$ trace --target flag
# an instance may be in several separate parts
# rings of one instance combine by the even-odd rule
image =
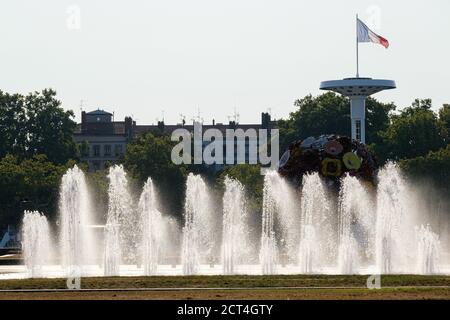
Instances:
[[[357,41],[360,42],[371,42],[375,43],[380,44],[386,48],[388,48],[389,44],[388,40],[380,36],[368,28],[366,24],[364,24],[358,17],[357,22]]]

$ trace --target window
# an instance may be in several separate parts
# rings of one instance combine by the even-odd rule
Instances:
[[[94,145],[93,148],[93,156],[95,157],[99,157],[100,155],[100,145]]]
[[[111,154],[111,145],[104,145],[104,156],[110,156]]]
[[[122,145],[115,145],[115,155],[118,156],[122,155],[123,152]]]
[[[361,141],[361,120],[355,120],[355,136],[356,140]]]

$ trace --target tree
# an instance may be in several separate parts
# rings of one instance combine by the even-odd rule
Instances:
[[[61,178],[68,168],[73,166],[74,162],[69,162],[65,165],[57,165],[48,161],[45,155],[36,155],[31,158],[20,161],[16,156],[8,155],[0,160],[0,226],[4,226],[7,224],[18,224],[23,215],[23,210],[38,210],[42,212],[51,219],[56,216],[58,206],[59,186]]]
[[[264,177],[261,173],[261,169],[259,165],[241,164],[236,165],[228,166],[219,173],[216,181],[223,191],[224,180],[226,176],[239,181],[244,187],[249,197],[262,200],[263,189]]]
[[[87,157],[89,154],[89,145],[88,141],[84,140],[82,142],[78,143],[78,146],[77,146],[80,157]]]
[[[380,137],[380,133],[386,130],[390,123],[390,117],[392,113],[396,108],[395,104],[391,103],[382,103],[371,97],[366,99],[366,140],[367,144],[374,144],[382,142],[382,137]]]
[[[0,90],[0,158],[2,158],[8,153],[17,155],[22,157],[25,155],[26,149],[27,131],[26,133],[27,121],[24,104],[24,100],[22,96],[17,94],[11,95]]]
[[[240,182],[244,187],[247,198],[247,209],[250,215],[250,219],[252,226],[260,229],[261,217],[261,210],[263,203],[263,199],[264,177],[261,173],[261,169],[259,165],[242,164],[226,166],[223,171],[219,172],[216,179],[216,184],[223,195],[224,189],[224,181],[226,176],[227,176]]]
[[[444,148],[430,152],[426,155],[400,161],[400,165],[407,174],[414,178],[427,178],[432,180],[435,184],[437,186],[444,189],[448,194],[450,187],[448,183],[450,179],[450,143]]]
[[[375,151],[380,158],[381,162],[385,162],[388,159],[396,161],[402,159],[407,159],[425,155],[430,151],[435,151],[445,146],[445,132],[436,115],[431,109],[431,99],[420,100],[416,99],[411,106],[402,110],[400,114],[391,116],[391,124],[385,131],[380,134],[383,140],[380,144],[374,147]]]
[[[146,181],[148,177],[151,177],[160,192],[161,200],[164,205],[172,214],[181,215],[184,196],[184,187],[187,171],[185,165],[176,165],[171,160],[171,151],[175,144],[168,135],[155,135],[151,133],[138,136],[132,143],[127,146],[127,150],[123,161],[125,169],[142,184]]]
[[[27,129],[29,138],[28,147],[29,155],[38,154],[46,154],[49,160],[61,164],[66,162],[67,160],[76,156],[76,146],[73,140],[73,134],[76,124],[72,119],[74,115],[72,111],[64,111],[61,107],[61,102],[55,99],[56,92],[50,89],[46,89],[39,93],[31,93],[25,97],[25,101],[28,121]]]
[[[442,125],[446,132],[446,139],[447,143],[450,142],[450,104],[444,104],[442,108],[439,111],[439,119]]]
[[[310,95],[298,100],[293,104],[299,109],[291,113],[287,120],[281,120],[277,123],[280,130],[280,141],[282,149],[286,149],[290,142],[300,139],[303,139],[309,136],[317,136],[323,134],[337,134],[349,136],[351,133],[350,108],[350,103],[349,98],[330,92],[314,97]],[[392,103],[385,104],[369,97],[366,102],[367,117],[366,120],[366,137],[367,143],[375,143],[380,141],[379,132],[386,129],[391,111],[395,110],[395,105]]]
[[[349,102],[347,98],[331,93],[326,93],[316,97],[310,95],[295,101],[294,106],[299,109],[290,113],[288,120],[281,120],[277,123],[280,130],[280,141],[282,149],[285,149],[291,142],[299,139],[303,139],[309,136],[314,136],[331,133],[342,134],[349,134],[350,130],[350,123]]]
[[[72,137],[76,124],[72,119],[74,115],[72,111],[65,111],[61,106],[61,102],[56,99],[56,92],[50,89],[46,89],[41,92],[37,92],[31,93],[25,96],[18,94],[11,95],[0,91],[0,159],[9,153],[15,155],[22,159],[30,158],[37,154],[46,154],[48,160],[58,164],[64,164],[70,159],[76,158],[77,149]]]
[[[109,171],[108,169],[91,172],[88,171],[88,165],[85,163],[81,164],[77,164],[84,172],[86,177],[87,183],[89,187],[89,191],[91,198],[96,200],[92,204],[94,212],[99,212],[106,213],[108,210],[108,200],[109,202],[108,194],[109,182],[108,175]],[[99,217],[99,215],[96,216]]]

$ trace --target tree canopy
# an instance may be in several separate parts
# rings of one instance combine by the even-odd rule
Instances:
[[[446,142],[449,143],[450,141],[449,136],[450,138],[450,104],[444,104],[442,108],[439,111],[439,120],[440,120],[442,125],[446,132],[445,131],[447,138]]]
[[[400,165],[410,176],[415,177],[431,179],[437,187],[444,188],[448,192],[450,188],[449,184],[450,178],[450,143],[446,147],[436,151],[432,151],[425,155],[410,159],[401,160]]]
[[[411,106],[404,109],[399,113],[391,116],[391,122],[385,131],[380,132],[381,141],[373,148],[382,161],[391,160],[398,161],[396,160],[413,158],[426,155],[429,151],[435,151],[445,146],[447,139],[447,134],[445,129],[438,117],[431,109],[431,99],[422,100],[416,99]]]
[[[24,210],[39,210],[54,219],[58,203],[59,185],[62,176],[69,167],[73,166],[74,162],[70,162],[65,165],[58,165],[49,161],[45,155],[34,155],[31,159],[20,160],[16,157],[12,155],[8,155],[0,160],[0,226],[9,223],[18,223],[22,215]]]
[[[132,143],[127,146],[127,150],[123,161],[125,169],[142,184],[146,181],[148,177],[151,177],[160,192],[161,201],[168,207],[170,213],[178,215],[181,214],[185,179],[187,172],[185,165],[175,165],[171,160],[171,152],[175,143],[171,141],[170,136],[166,135],[157,135],[150,133],[138,136]]]
[[[252,197],[257,199],[262,200],[263,189],[264,177],[261,173],[261,169],[259,165],[239,164],[225,167],[225,169],[220,172],[217,178],[218,185],[223,189],[223,184],[226,176],[238,180],[244,187],[248,195]]]
[[[77,151],[76,146],[73,140],[73,134],[76,124],[72,119],[74,115],[72,111],[65,111],[61,106],[61,102],[56,99],[56,92],[50,89],[45,89],[40,92],[31,93],[25,96],[20,94],[10,94],[0,91],[0,159],[8,154],[12,154],[21,159],[25,159],[30,158],[37,154],[45,154],[49,161],[59,164],[64,164],[70,159],[76,158]]]
[[[295,101],[294,105],[298,110],[291,112],[288,119],[278,121],[278,126],[280,130],[280,140],[281,148],[284,149],[293,141],[311,136],[318,136],[322,134],[332,134],[349,135],[351,130],[350,113],[350,103],[349,98],[330,92],[314,97],[310,95]],[[367,115],[366,136],[367,143],[376,143],[380,141],[379,132],[386,129],[389,123],[389,115],[397,107],[392,103],[381,103],[374,99],[369,97],[366,102]]]

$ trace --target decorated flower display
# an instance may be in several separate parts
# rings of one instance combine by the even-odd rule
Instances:
[[[373,182],[376,164],[374,159],[368,150],[366,145],[361,143],[346,136],[332,135],[322,135],[318,137],[311,137],[293,142],[282,156],[279,163],[279,173],[283,176],[299,181],[304,174],[309,173],[317,172],[331,183],[335,182],[339,183],[341,177],[348,175],[354,176],[367,181]]]

